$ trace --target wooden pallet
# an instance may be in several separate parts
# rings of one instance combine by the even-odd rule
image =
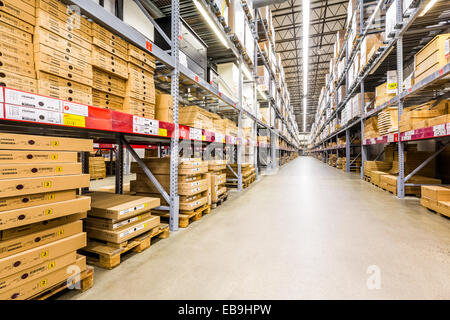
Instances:
[[[86,247],[82,249],[83,253],[86,253],[88,263],[107,269],[112,269],[120,264],[122,255],[128,252],[140,253],[149,248],[151,244],[151,240],[155,238],[164,239],[170,236],[169,224],[160,224],[160,225],[143,234],[122,243],[116,244],[94,239],[89,239],[88,244]]]
[[[228,192],[223,193],[221,196],[220,195],[218,201],[211,204],[211,208],[214,209],[221,205],[222,204],[227,200],[228,196]]]
[[[185,211],[181,210],[179,213],[179,227],[181,228],[185,228],[195,221],[197,221],[201,219],[203,215],[209,214],[211,210],[211,206],[207,204],[204,205],[191,211]],[[156,210],[152,210],[152,214],[160,216],[160,218],[166,220],[164,221],[169,221],[170,217],[170,213],[168,211]]]
[[[249,187],[251,183],[252,183],[256,181],[256,175],[254,172],[253,174],[246,178],[242,180],[243,188],[244,189],[245,189]],[[232,188],[237,188],[238,186],[238,181],[230,181],[226,183],[226,186]]]
[[[75,289],[81,291],[79,292],[84,292],[92,287],[94,283],[94,267],[87,265],[86,270],[82,271],[79,277],[79,281],[68,284],[67,279],[52,287],[40,293],[29,298],[28,300],[45,300],[53,298],[57,295],[61,295],[71,290]],[[68,288],[70,284],[71,288]]]

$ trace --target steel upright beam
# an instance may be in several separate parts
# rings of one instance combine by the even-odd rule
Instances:
[[[238,96],[239,100],[238,123],[238,138],[237,151],[237,155],[238,181],[238,192],[243,190],[241,165],[242,161],[242,146],[243,142],[242,135],[242,114],[241,109],[242,111],[243,93],[243,77],[242,62],[242,58],[240,55],[239,60],[239,85]]]
[[[118,135],[117,144],[116,156],[115,165],[115,193],[118,194],[123,194],[123,178],[124,156],[124,150],[121,136],[120,134]]]
[[[254,38],[254,48],[255,46],[254,55],[254,68],[253,72],[254,80],[257,76],[258,58],[258,51],[256,48],[258,45],[257,39],[258,37],[258,19],[256,19],[258,13],[258,9],[254,9],[254,28],[253,32]],[[255,144],[254,149],[254,160],[253,158],[255,169],[256,179],[257,181],[259,173],[258,160],[259,149],[258,146],[258,126],[256,121],[254,121],[254,140]],[[254,108],[256,118],[258,114],[257,92],[256,85],[257,85],[255,80],[253,84]]]
[[[179,77],[180,73],[179,66],[179,44],[180,30],[179,26],[180,16],[180,7],[179,0],[172,0],[171,31],[171,53],[174,60],[174,68],[171,73],[171,94],[173,98],[173,115],[174,131],[171,138],[170,153],[171,154],[170,161],[170,220],[169,218],[170,231],[178,231],[179,213],[178,179],[179,135],[179,121],[178,117],[179,97]]]
[[[399,138],[398,145],[398,158],[399,172],[397,182],[397,198],[405,198],[404,161],[404,144]],[[401,34],[397,39],[397,95],[402,91],[403,79],[403,37]],[[397,9],[397,13],[396,20],[397,24],[401,24],[403,19],[402,1],[396,1]],[[398,107],[398,137],[400,137],[400,119],[403,112],[403,100],[399,98]]]
[[[350,130],[348,129],[345,130],[346,138],[346,148],[345,146],[346,154],[346,171],[347,173],[350,172],[350,147],[351,143],[350,138]]]
[[[367,148],[368,147],[363,144],[364,140],[364,129],[365,131],[364,124],[365,110],[364,89],[365,91],[364,84],[364,79],[362,79],[361,82],[360,86],[361,92],[361,104],[360,109],[361,107],[361,117],[360,126],[361,130],[360,134],[361,146],[361,165],[360,172],[361,180],[365,179],[364,178],[364,164],[367,160]]]
[[[89,174],[89,152],[82,152],[81,154],[82,172],[84,174]],[[89,191],[89,187],[83,187],[85,188],[81,188],[81,194],[84,194],[88,192]]]

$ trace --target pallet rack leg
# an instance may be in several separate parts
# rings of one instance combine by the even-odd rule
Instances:
[[[123,194],[123,171],[124,153],[122,140],[122,136],[118,134],[117,145],[116,155],[115,166],[115,193],[118,194]]]

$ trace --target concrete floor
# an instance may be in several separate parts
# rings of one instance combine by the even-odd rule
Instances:
[[[346,174],[311,158],[300,157],[279,170],[278,174],[264,177],[240,195],[236,194],[233,198],[201,220],[157,243],[143,253],[133,255],[113,270],[95,269],[95,287],[81,294],[71,293],[62,297],[76,299],[382,299],[450,299],[450,220],[431,213],[421,207],[417,199],[399,200],[394,196],[358,179],[355,174]],[[368,289],[367,281],[378,275],[380,289]],[[369,274],[367,269],[380,271]]]

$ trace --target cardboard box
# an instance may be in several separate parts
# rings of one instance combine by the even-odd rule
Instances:
[[[0,179],[12,179],[32,177],[47,176],[53,175],[55,176],[62,175],[81,174],[82,170],[81,163],[37,163],[33,164],[0,164]]]
[[[226,183],[226,173],[222,174],[215,174],[211,175],[211,183],[213,187],[215,187],[223,184]]]
[[[422,80],[434,72],[442,68],[450,62],[450,51],[449,47],[450,43],[450,33],[438,35],[426,45],[415,55],[414,60],[414,78],[416,83]]]
[[[101,91],[111,93],[111,94],[123,97],[125,96],[126,84],[126,80],[112,74],[99,69],[94,68],[93,75],[93,88]]]
[[[92,51],[92,65],[99,68],[103,70],[114,74],[125,79],[129,78],[128,77],[128,66],[126,61],[112,54],[107,51],[96,46],[93,46]]]
[[[30,34],[33,34],[34,30],[34,26],[33,25],[22,20],[16,17],[5,12],[0,11],[0,21],[16,28],[26,32]]]
[[[82,232],[82,221],[76,221],[71,223],[64,225],[37,232],[21,237],[8,240],[0,241],[0,257],[3,257],[15,254],[38,246],[54,241]]]
[[[145,64],[152,69],[155,69],[156,65],[155,63],[155,59],[151,54],[140,49],[130,43],[128,43],[128,61],[133,63],[136,64],[135,60],[137,60]],[[142,67],[142,63],[140,66]]]
[[[197,199],[187,202],[180,202],[179,205],[179,209],[183,211],[191,211],[196,209],[204,205],[209,203],[209,199],[210,199],[209,195],[207,196],[203,196]]]
[[[155,106],[155,116],[157,120],[168,122],[172,122],[173,120],[173,97],[170,95],[166,94],[156,93]]]
[[[387,93],[387,83],[384,83],[376,87],[375,102],[375,107],[378,107],[385,103],[389,100],[395,97],[397,95],[394,93]]]
[[[0,194],[4,197],[9,197],[27,194],[46,193],[56,191],[89,187],[90,183],[89,176],[88,174],[83,174],[79,175],[69,175],[49,177],[39,177],[15,179],[0,180]]]
[[[63,21],[51,15],[47,12],[43,10],[37,9],[36,12],[36,26],[44,28],[58,35],[63,38],[88,50],[92,49],[90,36],[81,31],[79,28],[70,24],[66,21]]]
[[[4,51],[12,50],[13,47],[16,53],[17,52],[18,55],[22,57],[33,57],[33,43],[16,38],[15,36],[8,33],[4,33],[0,39],[0,47]],[[6,48],[5,45],[9,45]]]
[[[59,217],[87,211],[90,209],[90,197],[82,197],[80,196],[75,199],[52,203],[5,211],[0,213],[0,230],[3,230],[37,222],[52,219]]]
[[[77,278],[75,270],[79,272],[86,270],[86,257],[84,256],[78,255],[75,263],[68,266],[60,269],[15,288],[0,294],[0,299],[5,300],[23,300],[29,298],[42,292],[61,282],[68,280],[70,277],[74,282]]]
[[[71,236],[43,245],[12,255],[0,259],[0,278],[3,278],[21,271],[41,263],[49,261],[67,253],[77,250],[86,246],[86,233],[82,232],[75,235]]]
[[[438,207],[436,211],[448,217],[450,217],[450,201],[439,201],[437,205],[437,207]]]
[[[126,61],[128,58],[127,49],[119,45],[112,40],[102,39],[98,34],[96,31],[91,31],[93,32],[92,43],[93,45],[106,51],[111,54],[115,55],[118,58],[122,59]]]
[[[450,188],[443,187],[439,186],[421,186],[421,193],[422,197],[424,197],[430,199],[434,201],[450,201]]]
[[[216,202],[218,201],[220,196],[226,192],[227,188],[225,186],[219,187],[221,186],[216,186],[212,188],[211,195],[211,199],[212,203]]]
[[[77,156],[77,152],[70,152],[48,151],[31,150],[27,151],[15,150],[0,150],[0,164],[4,164],[11,163],[13,164],[22,163],[70,163],[77,162],[78,158]]]
[[[27,92],[37,93],[37,81],[34,79],[27,77],[8,72],[3,72],[0,66],[0,86],[5,87],[14,88],[20,90],[29,91]]]
[[[208,162],[196,159],[180,159],[178,167],[178,175],[196,175],[208,172]],[[169,174],[170,170],[170,157],[163,158],[144,158],[143,161],[152,172],[154,174]],[[138,165],[132,162],[131,167],[133,173],[141,173],[142,171]]]
[[[160,205],[160,200],[156,198],[134,196],[128,195],[119,195],[106,192],[95,192],[90,195],[92,200],[91,205],[91,209],[88,213],[89,216],[92,216],[110,219],[121,220],[126,219],[147,211]]]
[[[3,34],[9,34],[21,40],[32,43],[32,34],[29,33],[21,29],[11,25],[3,22],[0,20],[0,32]],[[0,19],[3,16],[1,14],[5,14],[4,13],[0,13]]]
[[[81,17],[77,14],[75,10],[71,9],[71,7],[63,3],[58,0],[36,0],[35,5],[36,5],[36,9],[40,9],[45,11],[49,13],[53,16],[59,18],[60,20],[67,21],[77,26],[84,32],[90,35],[91,33],[91,22],[85,18]]]
[[[45,220],[38,222],[13,228],[0,231],[0,240],[7,240],[28,235],[33,233],[51,228],[60,226],[77,221],[81,220],[87,217],[86,211],[60,217],[49,220]]]
[[[157,193],[158,191],[156,187],[144,176],[137,174],[137,180],[132,180],[130,183],[130,190],[141,193]],[[187,196],[196,194],[201,193],[207,190],[206,180],[201,180],[201,182],[195,182],[191,184],[197,183],[198,185],[193,186],[189,183],[184,184],[179,182],[179,187],[178,194]],[[169,183],[159,181],[165,190],[169,190]]]
[[[3,211],[18,209],[23,208],[45,204],[74,199],[76,198],[76,190],[75,189],[71,190],[68,190],[53,192],[34,194],[28,195],[23,195],[12,197],[0,198],[0,212]]]
[[[441,116],[428,119],[428,124],[429,126],[433,126],[441,124],[450,123],[450,114],[446,114]]]
[[[4,278],[0,278],[0,293],[2,293],[17,287],[21,286],[26,283],[34,280],[40,277],[46,276],[48,274],[64,267],[72,264],[76,262],[77,254],[75,250],[69,253],[56,258],[31,267],[22,271]]]
[[[92,91],[91,87],[93,83],[92,79],[83,76],[78,73],[72,72],[69,65],[63,67],[59,67],[55,65],[54,61],[48,61],[51,63],[46,63],[47,58],[54,60],[50,56],[44,55],[36,54],[36,59],[42,59],[36,62],[36,67],[38,83],[38,87],[48,92],[52,92],[57,95],[73,95],[73,100],[78,101],[82,98],[86,100],[87,98],[92,99]],[[52,96],[56,99],[60,97]]]
[[[59,137],[53,137],[33,135],[4,133],[0,133],[0,149],[11,149],[18,150],[16,149],[29,150],[45,150],[66,151],[89,152],[93,152],[93,139],[87,139],[67,138]]]
[[[128,43],[123,39],[109,31],[103,27],[96,23],[92,23],[92,30],[94,37],[96,37],[105,41],[106,42],[110,42],[119,47],[125,49],[125,53],[128,53]]]
[[[22,68],[26,70],[34,69],[34,57],[31,46],[30,49],[32,50],[25,49],[25,52],[22,48],[12,44],[4,43],[0,41],[0,54],[2,65],[9,65]],[[9,70],[7,66],[1,69],[5,72]],[[34,75],[29,75],[29,77],[34,78]]]
[[[83,61],[87,63],[91,63],[91,51],[72,42],[49,31],[45,29],[40,27],[35,27],[34,42],[35,51],[39,51],[39,45],[42,44],[49,47],[53,48],[72,57]]]
[[[35,25],[35,8],[31,4],[30,0],[23,1],[9,0],[2,0],[0,3],[0,10],[20,19],[30,24]]]
[[[116,230],[110,230],[102,229],[94,227],[86,226],[86,230],[88,234],[89,238],[93,238],[110,242],[115,243],[120,243],[128,240],[156,227],[160,224],[160,216],[151,216],[143,221],[137,221],[119,228]]]
[[[137,221],[143,221],[151,216],[151,212],[144,212],[146,213],[139,214],[133,217],[123,220],[108,219],[89,216],[84,222],[86,226],[109,230],[116,230],[122,227],[127,226]]]

